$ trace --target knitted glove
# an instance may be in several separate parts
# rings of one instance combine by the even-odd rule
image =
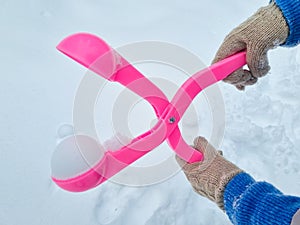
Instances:
[[[252,85],[256,83],[257,79],[265,75],[269,72],[270,68],[267,56],[268,50],[275,48],[280,45],[285,43],[289,35],[289,28],[285,19],[281,11],[275,3],[271,2],[268,6],[260,8],[255,14],[228,34],[218,51],[213,61],[213,63],[217,62],[229,56],[246,49],[247,51],[247,63],[250,71],[242,69],[235,72],[223,80],[226,82],[235,85],[240,90],[244,90],[246,85]]]
[[[300,208],[293,217],[291,225],[297,225],[298,224],[299,225],[300,223]]]
[[[214,147],[208,143],[206,139],[202,137],[197,137],[194,141],[194,148],[204,154],[204,160],[200,162],[189,164],[177,156],[176,157],[177,162],[182,168],[188,180],[191,184],[195,192],[211,200],[217,204],[224,211],[224,202],[223,198],[225,187],[234,176],[242,172],[243,171],[220,155],[222,154],[216,151]]]

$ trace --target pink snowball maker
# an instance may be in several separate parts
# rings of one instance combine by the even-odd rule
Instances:
[[[188,145],[183,139],[178,127],[178,123],[193,100],[199,93],[207,87],[225,78],[233,72],[246,64],[246,52],[240,52],[196,73],[187,80],[179,89],[172,100],[170,102],[163,92],[149,80],[145,77],[119,54],[103,41],[99,38],[93,35],[85,33],[79,33],[66,37],[57,47],[57,49],[74,60],[101,76],[110,81],[118,82],[138,95],[151,104],[155,111],[158,121],[153,128],[132,140],[129,144],[116,151],[107,150],[100,159],[86,170],[72,177],[61,178],[52,176],[53,181],[63,189],[74,192],[79,192],[88,190],[97,186],[113,176],[123,169],[155,148],[166,140],[179,157],[190,163],[197,162],[203,160],[203,155]]]

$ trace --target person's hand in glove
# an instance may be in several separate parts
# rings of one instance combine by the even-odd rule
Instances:
[[[256,83],[258,78],[264,76],[269,72],[270,68],[267,55],[268,50],[276,48],[276,47],[285,43],[289,35],[289,27],[281,10],[273,1],[268,6],[260,8],[255,14],[229,33],[217,52],[213,62],[213,64],[229,56],[241,51],[245,50],[247,51],[247,55],[246,59],[249,70],[240,69],[223,80],[226,82],[235,85],[240,90],[244,90],[246,85],[252,85]]]
[[[224,209],[223,196],[225,187],[230,180],[237,174],[243,171],[227,160],[222,156],[220,151],[216,151],[214,147],[208,143],[206,139],[202,137],[197,137],[194,141],[194,148],[204,154],[204,159],[202,162],[198,163],[189,164],[177,156],[176,157],[177,162],[182,168],[187,178],[191,184],[194,190],[199,194],[211,200],[217,204],[222,210]]]

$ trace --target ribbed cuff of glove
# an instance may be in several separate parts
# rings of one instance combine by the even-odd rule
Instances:
[[[245,173],[242,173],[235,176],[227,185],[224,194],[224,198],[225,210],[231,221],[234,224],[243,225],[241,224],[250,225],[254,224],[261,225],[271,224],[274,225],[289,225],[291,222],[294,215],[300,207],[300,198],[296,197],[283,195],[280,191],[270,184],[265,182],[257,182],[249,175]]]
[[[291,47],[298,45],[300,42],[300,12],[299,14],[300,8],[300,2],[295,0],[273,0],[276,4],[281,10],[284,16],[289,27],[289,35],[286,41],[282,46]]]

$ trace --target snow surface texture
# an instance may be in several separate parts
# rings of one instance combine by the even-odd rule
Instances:
[[[166,181],[155,185],[140,188],[123,186],[108,182],[95,189],[85,193],[75,194],[61,190],[51,181],[50,160],[57,143],[64,137],[72,133],[72,109],[74,97],[78,86],[85,72],[84,68],[58,53],[55,48],[58,42],[69,34],[84,31],[96,34],[115,47],[140,40],[157,40],[175,43],[188,49],[196,54],[208,65],[226,34],[260,7],[269,1],[250,0],[246,1],[229,0],[201,1],[181,1],[175,0],[155,1],[97,1],[93,0],[13,1],[4,0],[0,2],[1,52],[0,125],[1,166],[0,207],[0,224],[5,225],[29,224],[34,225],[87,225],[117,225],[121,224],[142,225],[184,225],[230,224],[226,216],[212,203],[194,193],[182,173],[177,174]],[[226,107],[226,125],[225,136],[221,147],[225,156],[258,179],[268,180],[287,194],[300,195],[299,169],[300,123],[300,103],[299,99],[300,75],[300,48],[288,49],[281,48],[270,52],[271,74],[260,80],[256,86],[248,88],[245,92],[239,92],[229,85],[220,83]],[[200,128],[207,122],[199,117]],[[200,130],[196,135],[204,133]]]

